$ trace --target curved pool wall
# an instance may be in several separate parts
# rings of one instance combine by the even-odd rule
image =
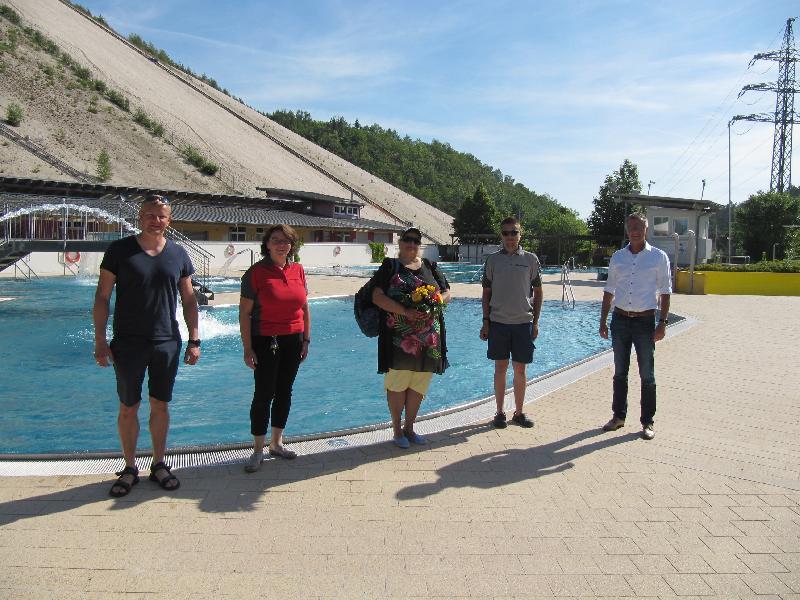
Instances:
[[[117,403],[112,369],[99,369],[92,361],[91,303],[96,280],[55,279],[37,282],[8,282],[0,286],[0,295],[15,299],[0,304],[0,327],[14,343],[0,346],[0,359],[4,373],[0,387],[0,403],[5,417],[0,423],[0,454],[46,454],[96,451],[117,453],[116,421]],[[376,372],[376,342],[359,334],[352,317],[352,299],[313,299],[314,337],[311,355],[299,372],[287,435],[294,439],[350,428],[374,429],[388,418],[381,378]],[[242,363],[235,306],[202,310],[200,331],[204,340],[202,362],[194,367],[180,366],[173,405],[170,448],[245,443],[249,438],[248,410],[252,391],[252,374]],[[448,309],[447,317],[451,367],[444,375],[435,377],[423,407],[424,414],[440,411],[491,397],[493,364],[485,358],[485,344],[476,336],[481,317],[479,300],[455,300]],[[575,310],[564,310],[558,302],[545,302],[536,356],[528,376],[533,378],[577,362],[609,347],[595,332],[599,303],[578,303]],[[143,447],[150,444],[144,417],[140,442]]]

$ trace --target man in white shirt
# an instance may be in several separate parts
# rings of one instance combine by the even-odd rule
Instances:
[[[646,242],[647,220],[643,215],[631,214],[626,221],[629,244],[614,253],[609,264],[609,272],[602,303],[599,334],[608,340],[609,330],[606,322],[613,305],[613,313],[610,327],[615,367],[613,381],[612,419],[602,427],[604,431],[614,431],[624,426],[627,412],[628,376],[631,348],[635,346],[641,382],[641,412],[642,436],[646,441],[655,438],[653,420],[656,410],[656,389],[654,365],[655,342],[664,338],[670,306],[671,282],[669,257],[662,251]],[[660,317],[656,324],[656,308]]]

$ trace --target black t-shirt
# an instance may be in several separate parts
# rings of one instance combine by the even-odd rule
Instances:
[[[151,340],[181,339],[176,314],[180,279],[193,275],[194,269],[187,253],[181,246],[168,239],[161,253],[156,256],[149,256],[141,247],[134,235],[114,242],[106,250],[100,267],[116,275],[116,295],[113,324],[114,338],[143,338]]]

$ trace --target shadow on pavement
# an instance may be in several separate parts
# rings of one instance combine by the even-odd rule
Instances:
[[[447,465],[437,470],[440,480],[430,483],[417,484],[399,490],[396,494],[397,499],[402,500],[419,499],[433,495],[447,488],[470,487],[486,489],[515,483],[564,471],[573,467],[573,460],[595,451],[625,443],[640,438],[639,433],[630,433],[621,436],[605,433],[598,429],[592,429],[544,445],[521,449],[511,449],[480,454]],[[596,441],[574,446],[593,438],[601,438]]]

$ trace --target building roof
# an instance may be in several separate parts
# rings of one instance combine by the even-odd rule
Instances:
[[[339,218],[325,217],[282,210],[232,207],[173,204],[172,216],[174,221],[183,222],[239,224],[244,225],[266,225],[285,224],[295,227],[300,227],[316,229],[339,229],[368,231],[377,230],[399,232],[405,228],[396,225],[365,219]]]
[[[618,194],[614,196],[614,201],[620,203],[624,202],[626,203],[665,208],[676,208],[688,210],[695,210],[707,212],[714,212],[721,209],[722,205],[708,200],[696,199],[690,199],[633,194]]]
[[[355,200],[311,192],[264,187],[256,187],[257,190],[265,191],[268,197],[272,196],[282,200],[291,199],[308,201],[312,200],[330,203],[358,206],[362,207],[366,204]]]
[[[0,192],[63,197],[98,198],[122,195],[129,199],[138,197],[142,198],[150,193],[158,193],[167,197],[172,201],[180,201],[184,202],[201,201],[206,203],[222,202],[228,204],[242,205],[263,204],[264,198],[234,195],[163,189],[137,186],[120,186],[103,184],[11,177],[0,177]]]
[[[330,229],[371,231],[375,230],[401,232],[405,227],[367,219],[327,217],[300,212],[276,209],[271,206],[273,202],[265,198],[136,187],[10,177],[0,177],[0,192],[59,198],[79,198],[105,204],[120,196],[128,200],[143,199],[148,193],[159,193],[167,197],[171,203],[173,220],[183,222],[270,225],[279,224],[316,229]]]

